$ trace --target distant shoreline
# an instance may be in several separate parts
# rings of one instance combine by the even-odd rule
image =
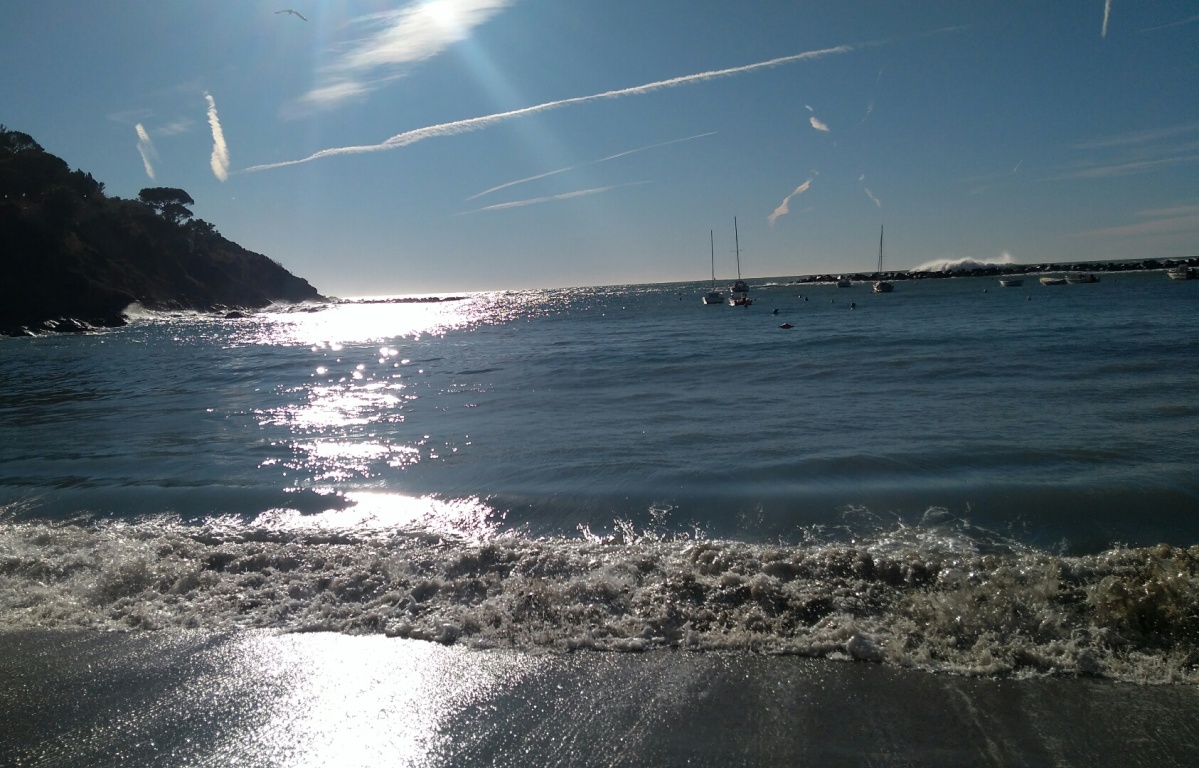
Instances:
[[[855,282],[916,280],[956,277],[1000,277],[1010,275],[1031,275],[1051,273],[1076,273],[1081,272],[1102,273],[1162,270],[1180,266],[1199,267],[1199,257],[1177,259],[1146,259],[1111,261],[989,265],[962,269],[931,271],[903,270],[865,273],[817,274],[799,277],[788,284],[805,284],[835,282],[839,279],[848,279]]]

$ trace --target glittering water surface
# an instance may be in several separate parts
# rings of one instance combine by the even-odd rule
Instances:
[[[11,623],[35,626],[271,626],[382,633],[463,642],[630,649],[660,645],[738,647],[874,658],[920,666],[981,671],[1064,669],[1129,677],[1188,678],[1196,649],[1194,564],[1199,494],[1199,290],[1147,273],[1108,275],[1095,285],[1004,289],[983,278],[900,282],[894,294],[780,282],[755,288],[753,308],[704,307],[696,284],[475,294],[438,301],[366,300],[268,311],[243,319],[142,314],[127,328],[86,335],[0,340],[0,610]]]

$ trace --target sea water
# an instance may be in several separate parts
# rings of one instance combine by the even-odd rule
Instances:
[[[986,675],[1080,674],[1153,682],[1199,682],[1199,285],[1150,272],[1107,275],[1092,285],[1003,288],[992,278],[901,280],[892,294],[779,279],[754,285],[752,307],[704,306],[699,283],[465,294],[424,301],[377,298],[273,309],[244,318],[131,312],[128,327],[85,334],[0,339],[0,619],[10,628],[321,630],[415,638],[468,646],[564,650],[721,649],[875,661],[909,668]]]

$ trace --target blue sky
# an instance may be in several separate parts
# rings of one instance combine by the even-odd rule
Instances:
[[[888,268],[959,259],[1029,263],[1091,259],[1194,256],[1199,250],[1199,3],[1120,0],[984,1],[795,0],[753,3],[633,0],[443,0],[409,3],[374,0],[105,0],[12,0],[0,29],[0,121],[105,182],[108,193],[131,198],[144,186],[183,187],[196,201],[193,212],[245,247],[267,254],[329,295],[346,296],[699,280],[709,276],[709,230],[715,230],[718,278],[733,276],[733,216],[738,217],[743,273],[750,278],[873,270],[880,224],[886,223]]]

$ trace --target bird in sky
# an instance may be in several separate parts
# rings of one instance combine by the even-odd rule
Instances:
[[[292,14],[298,17],[302,20],[307,21],[307,18],[297,11],[292,9],[284,9],[274,12],[277,14],[281,14],[285,13]]]

